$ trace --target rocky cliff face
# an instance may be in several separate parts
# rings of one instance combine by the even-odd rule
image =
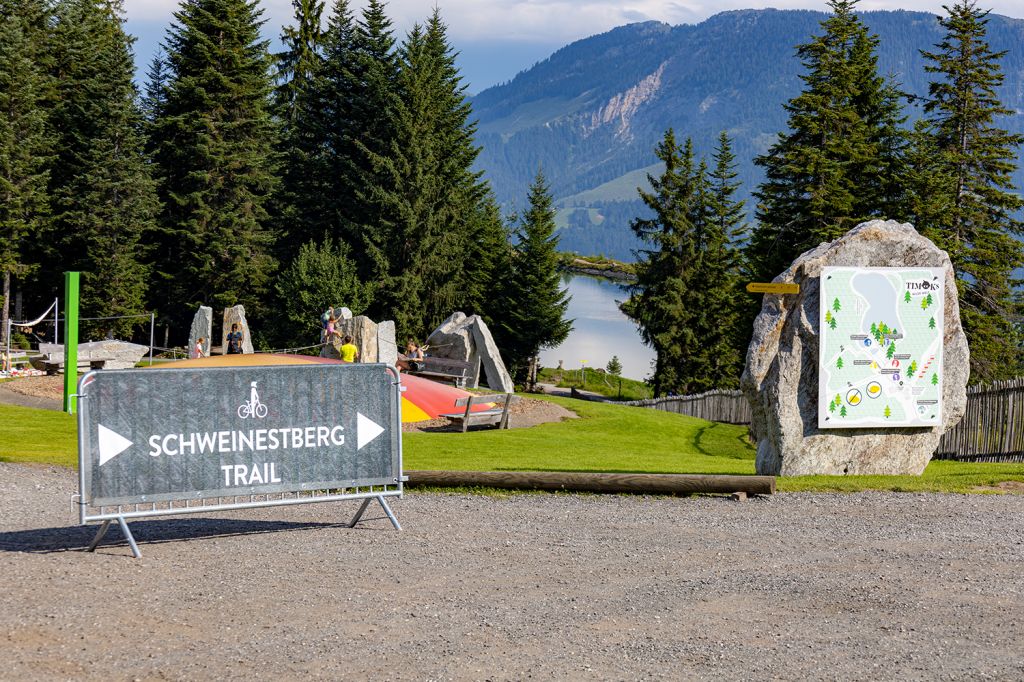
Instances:
[[[591,115],[589,125],[586,127],[588,134],[602,126],[613,125],[616,138],[631,137],[630,121],[642,106],[656,96],[662,85],[662,78],[667,62],[663,62],[654,73],[647,76],[634,86],[623,92],[615,95],[604,105]]]

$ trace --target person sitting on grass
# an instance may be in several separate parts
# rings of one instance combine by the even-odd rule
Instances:
[[[340,348],[341,359],[345,362],[352,363],[358,361],[359,357],[359,352],[357,346],[353,344],[353,340],[350,335],[346,335],[343,340],[343,344]]]

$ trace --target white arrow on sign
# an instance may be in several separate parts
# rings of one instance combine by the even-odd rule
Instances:
[[[101,466],[124,451],[134,443],[112,430],[98,423],[99,457],[99,463]]]
[[[361,413],[357,412],[357,450],[361,450],[366,445],[373,440],[383,432],[384,428],[368,418]]]

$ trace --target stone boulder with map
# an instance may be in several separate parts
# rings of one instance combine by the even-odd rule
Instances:
[[[944,432],[959,422],[965,410],[970,355],[960,320],[956,284],[948,255],[906,223],[876,220],[859,225],[832,243],[824,243],[802,255],[773,282],[799,284],[798,294],[765,294],[748,351],[740,386],[753,406],[751,431],[757,443],[756,471],[763,475],[921,474]],[[862,268],[897,268],[901,271],[844,273],[849,290],[840,297],[839,310],[819,305],[825,267]],[[937,268],[936,295],[930,300],[917,279],[925,268]],[[933,312],[943,298],[944,313]],[[893,421],[912,426],[885,426]],[[829,333],[823,343],[822,324]]]

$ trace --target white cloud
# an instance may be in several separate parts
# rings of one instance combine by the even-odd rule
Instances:
[[[782,9],[826,9],[826,3],[822,0],[617,0],[438,0],[438,5],[454,40],[486,40],[548,43],[569,41],[605,31],[617,26],[638,21],[657,20],[673,24],[698,22],[717,12],[732,9],[770,6]],[[417,22],[421,22],[429,16],[434,3],[428,0],[391,0],[385,8],[400,35]],[[129,21],[169,23],[178,3],[173,0],[124,0]],[[941,13],[944,0],[861,0],[858,10],[895,9],[917,10]],[[267,35],[277,36],[281,25],[291,22],[293,12],[290,0],[264,0],[262,4],[267,22]],[[1024,16],[1020,0],[991,0],[982,4],[1003,15]],[[351,5],[357,12],[366,4],[364,0],[355,0]]]

